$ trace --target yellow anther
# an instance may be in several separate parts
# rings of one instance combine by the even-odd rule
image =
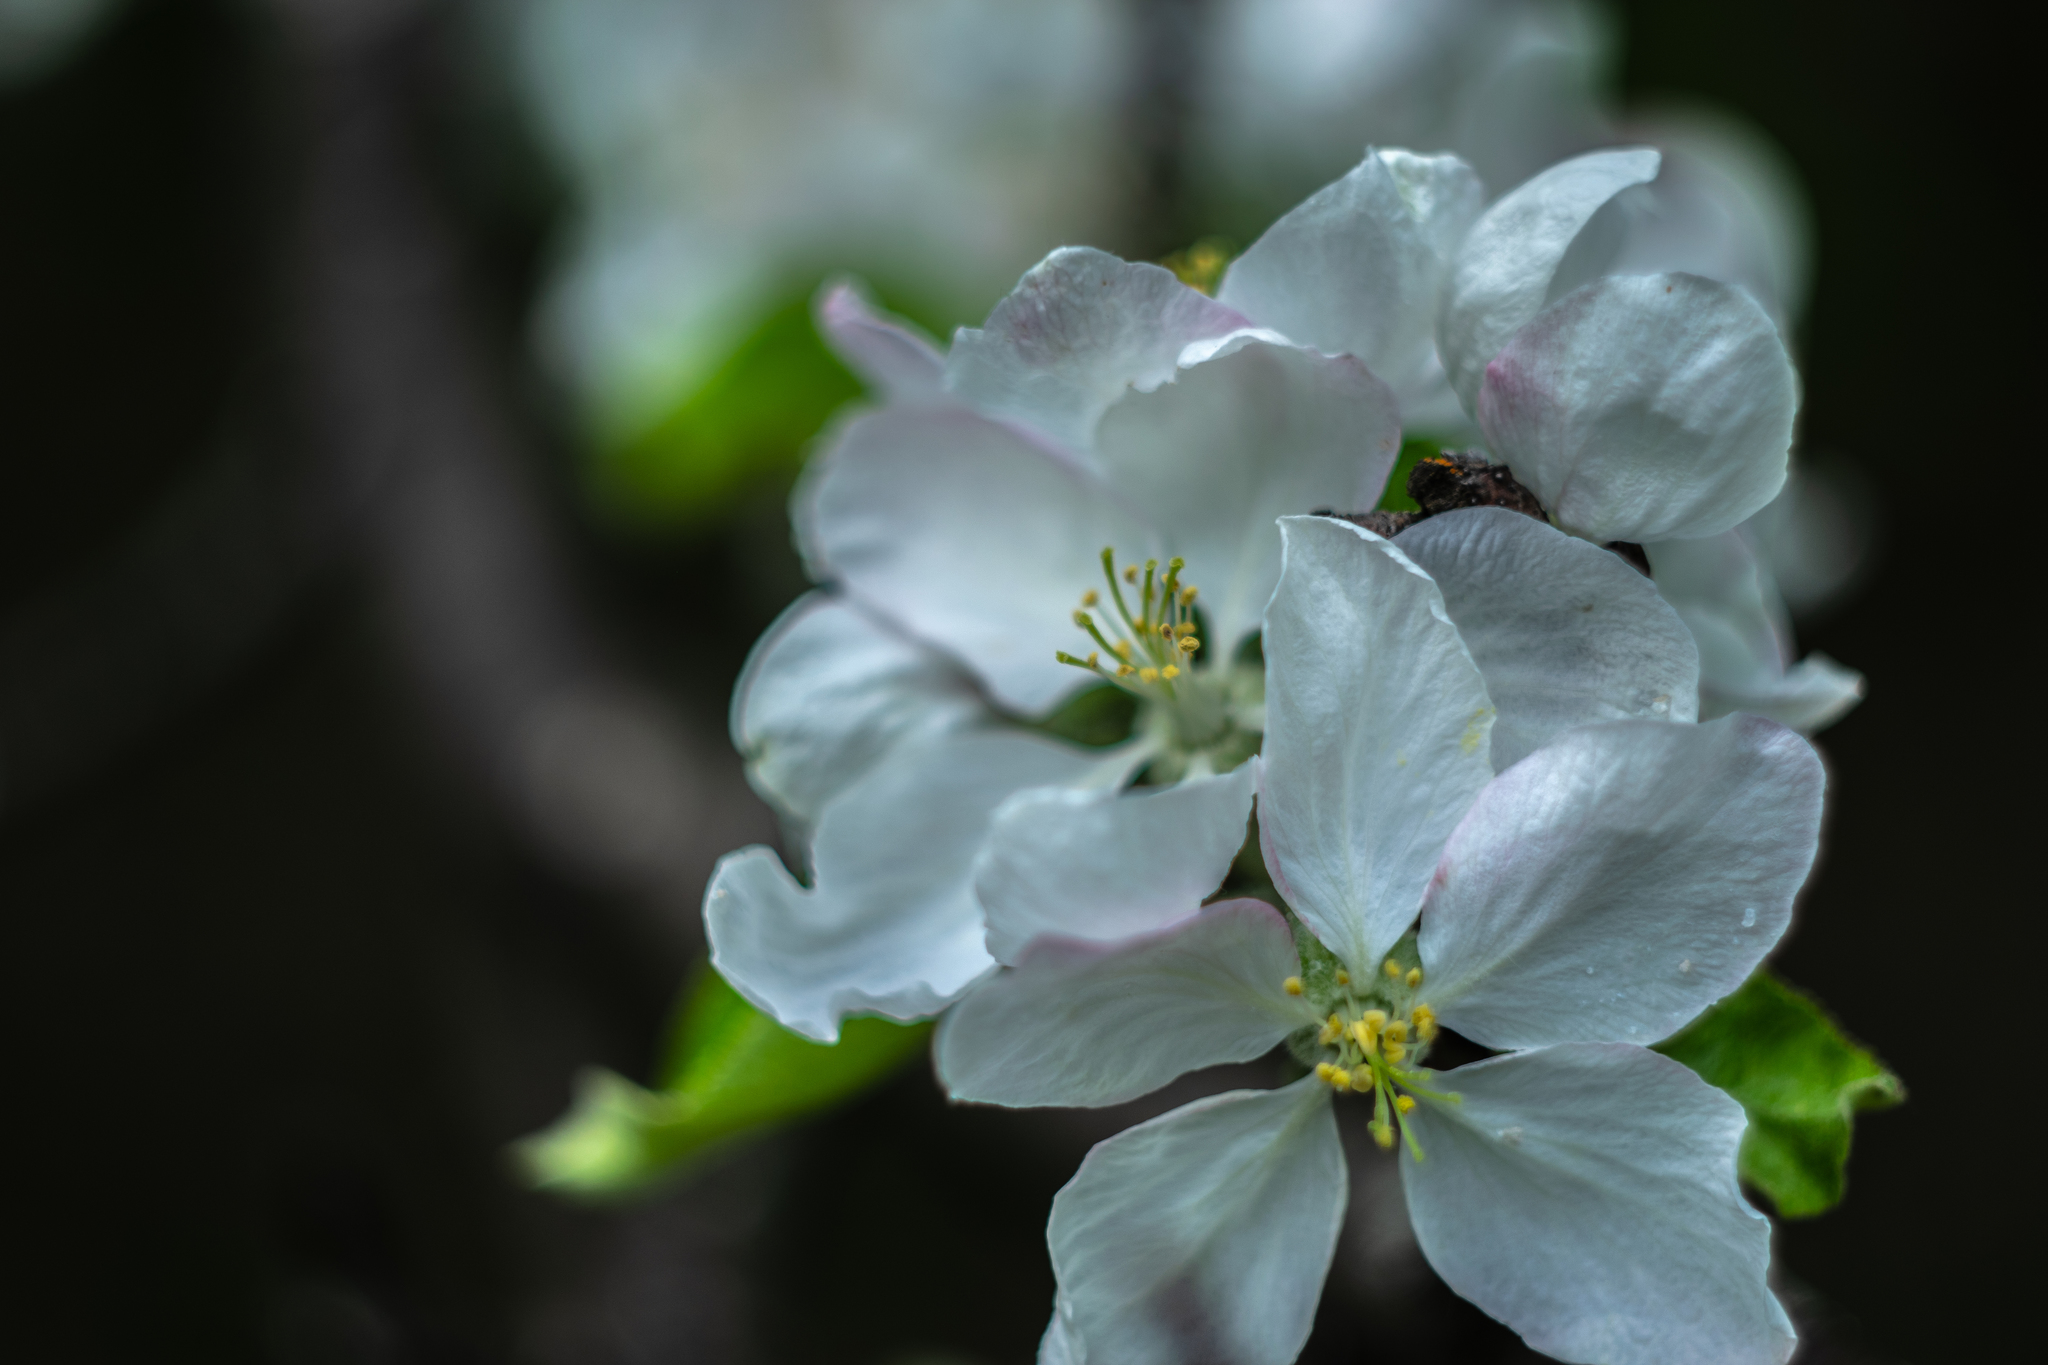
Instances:
[[[1410,968],[1405,977],[1406,985],[1411,989],[1419,986],[1423,979],[1423,973],[1420,967]]]
[[[1097,605],[1100,600],[1099,594],[1093,589],[1085,591],[1081,599],[1081,605],[1085,608],[1091,608]]]
[[[1337,985],[1342,986],[1349,986],[1351,978],[1346,970],[1339,968],[1334,975],[1334,980]]]
[[[1126,639],[1118,639],[1112,647],[1120,657],[1128,661],[1132,654],[1133,647],[1130,641]]]
[[[1134,585],[1138,582],[1139,572],[1138,568],[1134,564],[1126,567],[1123,573],[1123,577],[1126,583]]]
[[[1183,606],[1191,605],[1195,601],[1198,594],[1198,588],[1193,585],[1186,585],[1180,591],[1180,601]]]
[[[1416,1106],[1416,1102],[1412,1096],[1404,1094],[1396,1097],[1394,1102],[1396,1108],[1401,1114],[1405,1115],[1413,1111]]]
[[[1366,1010],[1361,1017],[1361,1022],[1366,1024],[1376,1033],[1385,1027],[1389,1017],[1385,1011],[1376,1008]]]
[[[1179,676],[1180,670],[1176,665],[1168,664],[1161,671],[1161,676],[1165,679],[1169,681]]]
[[[1403,1021],[1396,1019],[1386,1024],[1383,1031],[1385,1036],[1390,1042],[1397,1043],[1405,1042],[1409,1035],[1408,1025]]]
[[[1341,1092],[1352,1088],[1352,1076],[1350,1072],[1340,1067],[1332,1067],[1328,1082],[1337,1090]]]
[[[1304,988],[1301,979],[1297,976],[1290,976],[1284,980],[1282,988],[1288,996],[1299,997],[1303,994]]]
[[[1395,1144],[1395,1135],[1390,1125],[1379,1123],[1370,1125],[1375,1142],[1383,1149],[1392,1149]]]
[[[1386,1061],[1391,1064],[1398,1063],[1404,1058],[1406,1049],[1402,1043],[1390,1039],[1383,1043],[1383,1054]]]
[[[1147,683],[1154,683],[1158,681],[1160,676],[1159,670],[1149,666],[1138,670],[1138,675],[1141,681]]]
[[[1319,1045],[1328,1046],[1336,1042],[1344,1034],[1344,1025],[1338,1014],[1332,1013],[1319,1033],[1318,1038]]]
[[[1158,628],[1158,632],[1163,638],[1172,639],[1174,635],[1174,626],[1170,623],[1161,623]]]
[[[1128,664],[1120,664],[1117,670],[1117,676],[1121,678],[1127,678],[1135,674],[1137,670]]]
[[[1434,1041],[1438,1031],[1438,1024],[1433,1010],[1427,1004],[1417,1003],[1411,1011],[1411,1018],[1416,1036],[1424,1042]]]
[[[1397,962],[1391,958],[1387,958],[1383,965],[1384,974],[1391,980],[1399,980],[1402,975],[1402,970]]]
[[[1351,1026],[1352,1035],[1361,1049],[1369,1055],[1375,1051],[1377,1042],[1374,1030],[1362,1018]]]
[[[1335,1066],[1327,1062],[1317,1063],[1314,1073],[1318,1080],[1328,1083],[1337,1070]]]
[[[1099,667],[1099,652],[1091,651],[1087,658],[1087,663],[1090,668]]]
[[[1200,649],[1200,641],[1192,636],[1183,636],[1177,643],[1177,647],[1181,652],[1191,655]]]

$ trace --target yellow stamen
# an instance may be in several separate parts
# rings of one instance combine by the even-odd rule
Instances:
[[[1092,668],[1099,667],[1100,653],[1092,650],[1087,657],[1087,665]]]
[[[1352,1088],[1352,1074],[1343,1068],[1333,1067],[1327,1081],[1337,1090],[1341,1092]]]
[[[1404,1115],[1412,1112],[1416,1106],[1416,1102],[1412,1096],[1404,1094],[1395,1098],[1395,1106],[1400,1113]]]
[[[1085,591],[1081,599],[1081,605],[1085,608],[1091,608],[1097,605],[1100,600],[1100,595],[1093,589]]]
[[[1138,581],[1139,571],[1135,565],[1131,565],[1126,567],[1123,573],[1123,578],[1127,584],[1135,585]]]
[[[1337,985],[1342,986],[1349,986],[1351,978],[1346,970],[1339,968],[1334,975],[1334,980]]]
[[[1403,1021],[1396,1019],[1386,1024],[1384,1028],[1384,1035],[1390,1042],[1399,1043],[1405,1042],[1409,1036],[1408,1025]]]
[[[1397,1041],[1387,1040],[1383,1046],[1383,1054],[1387,1062],[1391,1064],[1398,1063],[1404,1058],[1406,1049],[1404,1045]]]
[[[1391,980],[1399,980],[1402,975],[1402,970],[1397,962],[1391,958],[1387,958],[1383,965],[1385,975]]]
[[[1326,1062],[1317,1063],[1314,1073],[1318,1080],[1328,1083],[1337,1069],[1333,1064]]]
[[[1433,1010],[1427,1004],[1417,1003],[1411,1011],[1411,1018],[1416,1036],[1424,1042],[1434,1041],[1438,1031],[1438,1024]]]
[[[1423,973],[1420,967],[1410,968],[1406,974],[1405,979],[1406,985],[1412,989],[1420,985],[1423,979]]]
[[[1193,585],[1188,585],[1181,588],[1180,601],[1183,606],[1192,605],[1198,594],[1198,588]]]
[[[1332,1013],[1329,1017],[1318,1036],[1318,1045],[1327,1046],[1332,1044],[1343,1035],[1344,1026],[1338,1014]]]
[[[1177,646],[1183,653],[1191,655],[1200,649],[1200,641],[1192,636],[1184,636],[1178,642]]]
[[[1138,670],[1138,675],[1141,681],[1147,683],[1153,683],[1158,681],[1160,676],[1159,670],[1149,666]]]
[[[1289,976],[1283,983],[1283,990],[1287,995],[1297,997],[1302,996],[1304,988],[1301,979],[1297,976]]]
[[[1361,1019],[1352,1025],[1352,1034],[1360,1048],[1367,1054],[1371,1054],[1376,1050],[1377,1042],[1375,1031],[1365,1020]]]
[[[1092,618],[1086,611],[1076,610],[1073,614],[1073,621],[1075,625],[1085,630],[1093,626]]]
[[[1119,656],[1127,661],[1131,658],[1133,647],[1130,641],[1126,639],[1119,639],[1112,647]]]
[[[1366,1010],[1361,1017],[1361,1022],[1367,1024],[1376,1033],[1385,1027],[1388,1020],[1388,1016],[1385,1011],[1376,1008]]]
[[[1381,1148],[1391,1150],[1395,1144],[1395,1136],[1391,1127],[1385,1124],[1375,1123],[1370,1126],[1375,1141]]]
[[[1127,678],[1135,674],[1137,670],[1128,664],[1120,664],[1117,670],[1117,676],[1121,678]]]
[[[1179,676],[1180,670],[1176,665],[1168,664],[1161,671],[1161,676],[1165,679],[1169,681]]]

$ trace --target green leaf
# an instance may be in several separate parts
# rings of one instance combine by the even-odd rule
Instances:
[[[1905,1098],[1904,1086],[1873,1055],[1846,1038],[1811,998],[1762,970],[1677,1035],[1656,1047],[1740,1101],[1751,1120],[1740,1150],[1739,1169],[1744,1182],[1770,1198],[1780,1216],[1799,1219],[1827,1211],[1842,1199],[1855,1113],[1894,1106]]]
[[[1442,453],[1442,443],[1426,438],[1410,438],[1405,440],[1389,475],[1381,498],[1375,510],[1388,511],[1420,511],[1420,505],[1406,493],[1409,474],[1421,460]]]
[[[931,1025],[903,1025],[873,1017],[847,1020],[838,1045],[822,1045],[792,1033],[745,1001],[717,973],[704,969],[689,990],[674,1033],[661,1090],[651,1091],[601,1068],[582,1073],[571,1109],[552,1126],[515,1144],[514,1157],[534,1185],[585,1198],[615,1197],[656,1185],[689,1171],[706,1152],[746,1135],[755,1134],[848,1099],[884,1081],[923,1047]]]

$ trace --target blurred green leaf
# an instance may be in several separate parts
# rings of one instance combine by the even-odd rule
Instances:
[[[1137,711],[1137,699],[1117,686],[1105,684],[1080,691],[1034,727],[1053,736],[1091,747],[1106,747],[1129,739]]]
[[[806,444],[838,407],[863,392],[859,381],[838,361],[817,334],[810,313],[809,290],[772,310],[709,379],[658,423],[602,457],[598,468],[599,494],[615,513],[632,522],[673,526],[697,524],[714,518],[752,485],[787,483],[799,468]]]
[[[660,1091],[651,1091],[601,1068],[582,1073],[570,1111],[548,1128],[515,1144],[515,1156],[532,1184],[589,1199],[630,1194],[686,1172],[708,1149],[762,1131],[852,1097],[888,1078],[923,1047],[931,1025],[903,1025],[873,1017],[847,1020],[838,1045],[821,1045],[792,1033],[745,1001],[716,973],[705,969],[691,986],[674,1033]]]
[[[1442,443],[1426,438],[1411,438],[1405,440],[1390,473],[1382,496],[1375,510],[1390,511],[1420,511],[1420,505],[1406,493],[1409,474],[1420,460],[1442,453]]]
[[[1842,1199],[1855,1113],[1899,1104],[1905,1097],[1904,1086],[1872,1054],[1848,1040],[1811,998],[1762,970],[1678,1035],[1656,1046],[1741,1102],[1751,1121],[1740,1150],[1740,1175],[1745,1182],[1770,1198],[1781,1216],[1797,1218],[1823,1213]]]

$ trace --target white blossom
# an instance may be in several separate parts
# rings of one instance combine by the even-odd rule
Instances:
[[[957,1098],[1012,1105],[1117,1103],[1198,1067],[1256,1057],[1290,1035],[1318,1061],[1314,1074],[1274,1092],[1236,1092],[1189,1105],[1098,1146],[1055,1202],[1049,1235],[1060,1291],[1041,1361],[1162,1363],[1191,1357],[1285,1365],[1305,1342],[1346,1201],[1346,1177],[1329,1101],[1354,1091],[1384,1146],[1403,1139],[1402,1175],[1420,1246],[1447,1283],[1549,1354],[1571,1361],[1784,1361],[1794,1344],[1790,1324],[1766,1285],[1769,1224],[1743,1201],[1734,1176],[1741,1107],[1648,1047],[1740,983],[1782,934],[1816,848],[1823,776],[1813,751],[1791,731],[1750,716],[1701,725],[1622,719],[1530,734],[1539,747],[1496,771],[1491,742],[1521,707],[1512,688],[1494,696],[1456,620],[1456,598],[1398,546],[1331,519],[1288,519],[1286,568],[1265,622],[1269,711],[1258,808],[1267,863],[1301,928],[1261,901],[1182,902],[1112,941],[1088,933],[1105,898],[1083,877],[982,885],[992,933],[1015,921],[1038,929],[1005,970],[953,1009],[940,1026],[940,1073]],[[1525,544],[1579,545],[1525,518],[1487,511],[1438,518],[1467,545],[1520,521]],[[1445,1073],[1421,1065],[1441,1027],[1505,1054]],[[1148,850],[1160,866],[1200,854],[1205,833],[1192,825]],[[1420,540],[1424,559],[1454,565],[1467,559]]]

